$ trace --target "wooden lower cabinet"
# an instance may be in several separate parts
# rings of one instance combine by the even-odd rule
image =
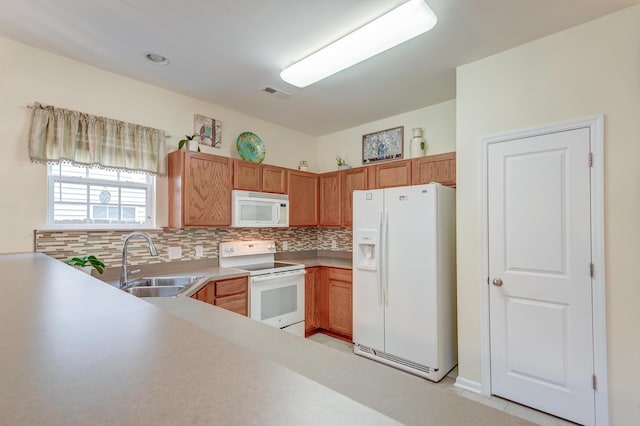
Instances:
[[[352,325],[353,321],[352,306],[352,273],[351,269],[347,269],[328,267],[320,267],[320,280],[317,304],[319,330],[343,339],[345,340],[352,341]]]
[[[306,268],[305,283],[305,337],[316,332],[319,326],[317,304],[319,292],[319,267]]]
[[[235,278],[209,281],[191,297],[196,299],[237,313],[246,316],[248,315],[248,277],[239,277]]]

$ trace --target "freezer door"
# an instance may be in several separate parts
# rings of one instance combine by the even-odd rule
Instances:
[[[384,350],[384,305],[380,279],[382,258],[380,256],[383,249],[380,245],[380,230],[383,207],[383,190],[353,191],[353,260],[353,343],[364,345],[379,350]],[[371,251],[361,245],[371,243]],[[366,256],[376,256],[371,260]]]
[[[385,189],[384,205],[387,211],[386,238],[382,243],[387,254],[386,264],[385,291],[387,297],[385,303],[385,352],[426,366],[437,367],[438,359],[437,323],[436,248],[437,237],[436,216],[436,192],[433,184]]]

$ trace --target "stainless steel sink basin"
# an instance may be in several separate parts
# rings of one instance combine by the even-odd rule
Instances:
[[[144,277],[130,282],[127,287],[151,287],[174,286],[186,286],[191,284],[202,278],[202,276],[182,276],[168,277],[162,276],[164,277]]]
[[[186,288],[183,286],[164,286],[160,287],[130,287],[123,289],[127,292],[135,296],[140,297],[174,297],[181,293]]]
[[[130,282],[123,290],[138,297],[174,297],[184,291],[204,276],[158,276],[156,277],[144,277]]]

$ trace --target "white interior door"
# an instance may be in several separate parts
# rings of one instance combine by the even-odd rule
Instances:
[[[588,127],[489,144],[487,177],[488,199],[489,301],[490,309],[491,387],[494,394],[585,425],[595,424],[595,409],[593,382],[594,361],[592,319],[590,193],[590,170],[589,165],[590,137]]]

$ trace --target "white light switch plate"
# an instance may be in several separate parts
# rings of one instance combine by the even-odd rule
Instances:
[[[176,246],[178,247],[169,247],[168,250],[168,254],[169,260],[180,259],[182,256],[182,251],[180,246]]]
[[[199,245],[195,246],[195,255],[198,259],[198,257],[203,257],[204,255],[203,251],[203,247],[202,245]]]
[[[331,248],[333,249],[337,249],[337,241],[334,239],[332,239],[331,242]]]
[[[283,241],[282,244],[282,250],[284,251],[288,250],[288,241]]]

